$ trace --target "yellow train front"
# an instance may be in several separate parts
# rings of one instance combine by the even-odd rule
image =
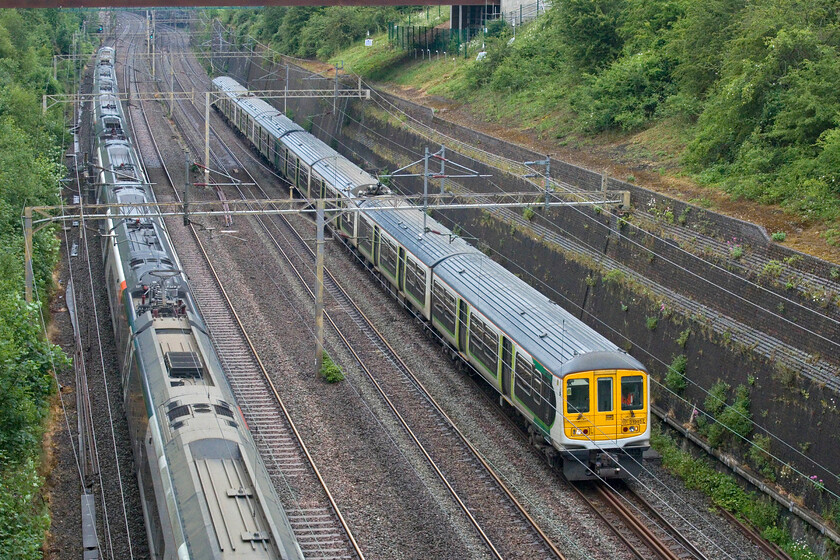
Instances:
[[[594,478],[624,478],[635,475],[640,471],[644,452],[649,448],[650,418],[648,374],[643,366],[631,356],[618,352],[594,352],[577,356],[564,364],[555,380],[557,398],[556,417],[550,431],[553,447],[558,450],[565,476],[571,480],[590,480]]]

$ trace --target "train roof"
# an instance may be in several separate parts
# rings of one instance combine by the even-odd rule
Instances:
[[[247,89],[230,77],[219,77],[212,80],[215,86],[236,100],[242,108],[275,138],[279,140],[317,174],[334,185],[346,196],[352,198],[364,188],[378,184],[378,180],[361,169],[322,141],[308,133],[300,126],[262,99],[249,95]]]
[[[555,374],[562,376],[579,371],[595,369],[638,369],[644,371],[644,366],[577,318],[474,247],[456,236],[447,228],[432,218],[427,217],[425,226],[431,230],[421,237],[423,225],[423,211],[417,207],[407,205],[393,210],[379,210],[365,214],[427,266],[433,266],[435,276],[457,291],[473,308],[504,332],[543,366]],[[390,204],[386,199],[368,199],[362,207],[382,207]]]
[[[475,252],[474,248],[465,241],[431,218],[427,216],[426,225],[431,231],[425,234],[421,240],[420,234],[423,230],[423,212],[418,207],[402,203],[395,207],[395,199],[389,199],[385,197],[367,198],[362,204],[362,208],[380,208],[393,207],[393,210],[379,210],[363,213],[407,249],[410,253],[424,264],[431,267],[444,258],[460,252]]]

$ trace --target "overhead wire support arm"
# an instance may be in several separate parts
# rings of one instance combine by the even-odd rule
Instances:
[[[50,108],[59,103],[78,103],[82,102],[93,101],[104,95],[113,96],[122,102],[139,101],[152,101],[164,99],[185,100],[193,101],[195,95],[193,91],[186,92],[176,91],[171,92],[141,93],[135,93],[130,96],[123,93],[91,94],[46,94],[42,96],[42,111],[45,113]]]

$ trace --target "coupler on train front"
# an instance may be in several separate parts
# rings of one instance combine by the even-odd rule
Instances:
[[[630,447],[610,450],[595,449],[563,450],[559,452],[563,462],[563,474],[569,481],[588,481],[600,479],[622,479],[638,477],[642,469],[643,454],[647,447]]]

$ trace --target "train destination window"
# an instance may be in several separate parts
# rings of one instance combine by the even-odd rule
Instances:
[[[639,410],[643,408],[643,378],[641,375],[623,377],[621,381],[621,388],[622,410]]]
[[[613,382],[612,378],[597,378],[598,408],[598,412],[611,412],[613,409]]]
[[[567,413],[571,414],[584,413],[589,412],[589,402],[590,398],[589,393],[589,379],[572,379],[567,382],[566,400],[567,398]]]

